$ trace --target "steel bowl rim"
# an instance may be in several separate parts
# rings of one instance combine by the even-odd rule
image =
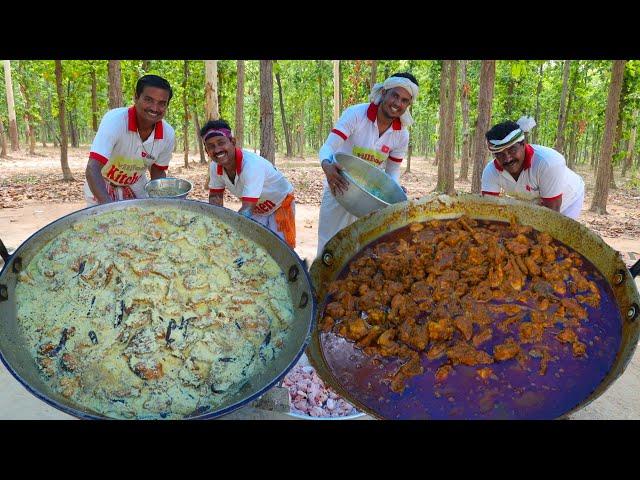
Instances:
[[[188,180],[176,177],[164,177],[160,178],[151,180],[145,184],[144,189],[147,194],[151,198],[185,198],[193,189],[193,183]],[[177,180],[181,182],[186,182],[189,187],[187,191],[175,195],[171,195],[153,196],[149,195],[149,191],[148,186],[153,182],[157,182],[158,185],[160,185],[167,180]]]

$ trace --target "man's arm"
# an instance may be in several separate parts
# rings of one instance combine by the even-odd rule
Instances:
[[[224,192],[214,192],[210,191],[209,196],[209,204],[222,207],[223,205]]]
[[[338,164],[331,160],[333,155],[340,148],[351,133],[354,127],[352,122],[355,120],[351,107],[345,110],[335,126],[329,134],[326,140],[319,151],[319,155],[321,166],[326,177],[328,184],[333,195],[340,194],[347,191],[349,183],[339,172],[344,169]]]
[[[540,204],[548,208],[559,212],[562,202],[562,195],[557,196],[559,197],[549,199],[541,198],[541,200]]]
[[[161,168],[159,167],[155,164],[153,164],[149,169],[151,177],[151,181],[159,178],[166,178],[166,169]]]
[[[88,185],[91,191],[99,204],[108,203],[114,201],[109,197],[104,179],[101,172],[103,165],[95,159],[91,158],[88,161],[85,173]]]
[[[253,211],[257,203],[243,200],[242,205],[238,212],[239,213],[244,216],[249,217],[253,214]]]

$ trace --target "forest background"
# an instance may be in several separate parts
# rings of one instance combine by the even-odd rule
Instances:
[[[584,176],[587,186],[584,222],[602,235],[638,237],[640,226],[635,214],[640,203],[640,161],[637,131],[640,90],[640,60],[441,60],[4,60],[0,78],[6,94],[0,96],[0,208],[17,208],[34,201],[81,202],[86,158],[101,118],[108,109],[132,104],[136,80],[147,72],[167,77],[175,92],[165,118],[176,129],[176,146],[169,173],[194,181],[193,198],[206,199],[207,159],[197,132],[206,119],[224,118],[230,122],[240,146],[259,152],[282,169],[295,185],[298,204],[319,205],[322,183],[316,153],[341,112],[350,105],[367,101],[371,86],[396,72],[411,71],[420,83],[419,99],[413,104],[410,148],[403,165],[402,181],[413,199],[431,192],[479,192],[481,169],[490,159],[484,143],[484,132],[496,122],[532,115],[537,123],[527,141],[554,147],[565,155],[568,166]]]

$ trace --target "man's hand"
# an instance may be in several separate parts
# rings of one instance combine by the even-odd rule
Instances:
[[[348,190],[349,183],[340,173],[344,168],[337,163],[324,159],[321,164],[323,170],[327,178],[328,184],[331,191],[334,196],[337,194],[342,194]]]
[[[559,212],[562,204],[562,196],[552,199],[545,199],[541,198],[540,201],[540,205]]]
[[[105,182],[101,172],[102,166],[97,160],[89,158],[85,173],[88,185],[91,191],[99,204],[111,203],[113,201],[109,196]]]

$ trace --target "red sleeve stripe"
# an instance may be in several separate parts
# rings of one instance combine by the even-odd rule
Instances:
[[[209,192],[212,193],[223,193],[225,190],[225,188],[216,188],[214,189],[209,189]]]
[[[246,202],[257,203],[259,199],[259,197],[256,198],[252,197],[241,197],[241,200]]]
[[[104,165],[105,163],[106,165],[109,160],[109,159],[97,153],[92,151],[89,155],[89,158],[97,161]]]
[[[496,192],[482,191],[482,195],[489,195],[498,196],[501,194],[498,192]]]
[[[388,158],[393,161],[399,163],[401,163],[403,159],[401,158],[397,158],[389,156]]]
[[[549,197],[549,198],[542,197],[543,200],[554,200],[558,199],[562,197],[562,193],[553,197]]]
[[[342,132],[335,128],[331,130],[331,132],[339,136],[345,140],[349,137]]]
[[[157,164],[153,164],[153,166],[161,170],[166,170],[168,169],[168,165],[166,166],[162,166]]]

